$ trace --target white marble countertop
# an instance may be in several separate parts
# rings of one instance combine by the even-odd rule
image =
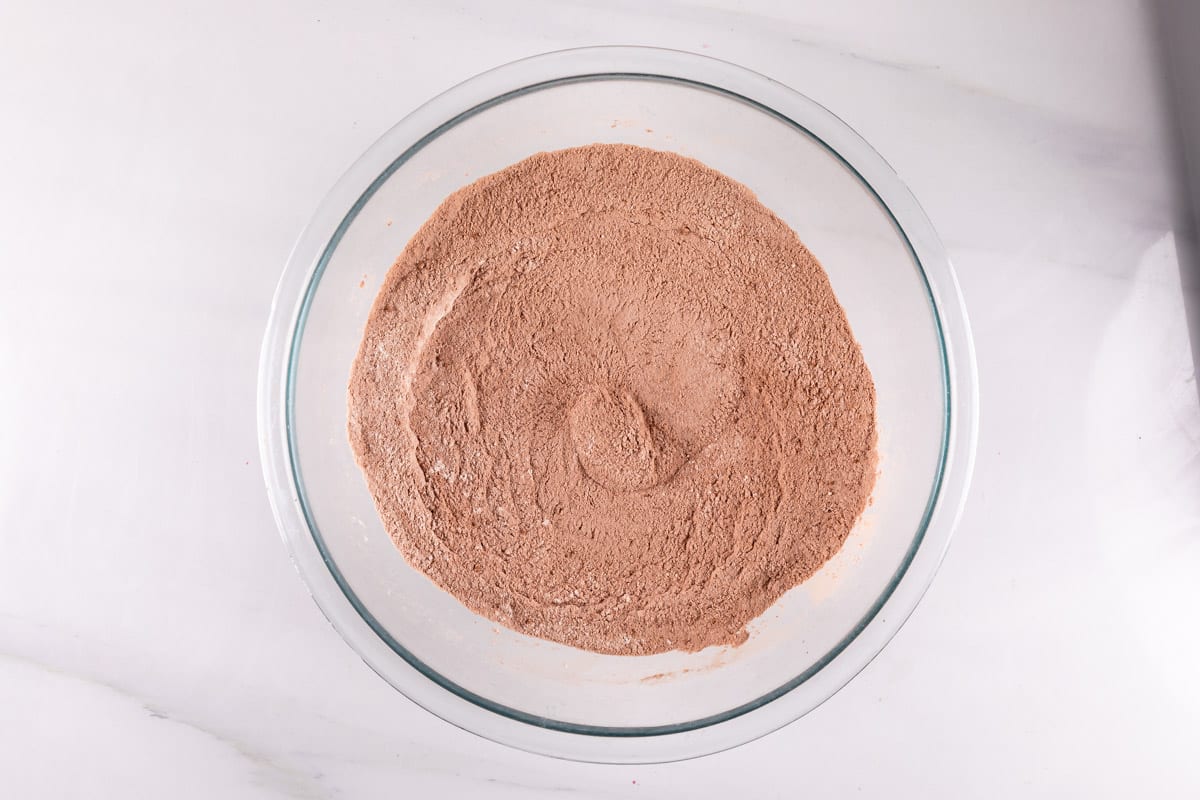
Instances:
[[[1186,311],[1200,303],[1200,276],[1180,266],[1179,219],[1153,30],[1145,6],[1129,2],[714,3],[690,8],[678,3],[170,3],[8,3],[0,8],[0,270],[0,410],[0,789],[3,797],[349,798],[418,797],[1195,797],[1200,791],[1200,634],[1200,406]],[[747,65],[807,93],[857,128],[896,168],[926,208],[956,264],[976,334],[982,398],[979,460],[967,511],[939,577],[912,619],[880,657],[833,699],[788,728],[726,753],[676,765],[611,767],[567,763],[510,750],[456,729],[416,707],[367,669],[324,620],[288,561],[268,507],[259,467],[254,412],[258,349],[273,288],[292,242],[329,185],[384,130],[429,96],[479,71],[534,52],[597,43],[638,43],[693,50]]]

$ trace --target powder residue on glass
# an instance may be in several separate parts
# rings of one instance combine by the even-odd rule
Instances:
[[[391,268],[370,314],[349,385],[349,437],[383,522],[405,559],[472,610],[522,633],[602,653],[643,654],[741,643],[748,623],[837,553],[866,504],[875,479],[875,392],[871,375],[823,269],[793,231],[740,184],[690,158],[628,145],[593,145],[535,155],[453,193],[420,229]]]

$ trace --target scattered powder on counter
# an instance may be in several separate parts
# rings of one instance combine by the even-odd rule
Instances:
[[[473,611],[523,633],[602,653],[641,654],[738,644],[747,638],[746,625],[837,553],[866,504],[876,476],[875,392],[872,379],[823,268],[792,231],[740,184],[692,159],[633,146],[600,144],[536,155],[451,194],[413,238],[388,274],[370,315],[349,384],[349,436],[384,525],[407,560]]]

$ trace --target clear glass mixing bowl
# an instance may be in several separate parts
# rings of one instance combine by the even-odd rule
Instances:
[[[963,503],[973,459],[977,405],[972,341],[956,280],[937,236],[913,197],[879,155],[829,111],[779,83],[725,62],[680,52],[622,47],[561,51],[509,64],[471,79],[417,109],[374,144],[329,193],[295,246],[277,290],[263,349],[259,389],[260,442],[269,495],[290,554],[328,620],[375,671],[417,703],[456,725],[503,743],[547,754],[590,761],[641,762],[673,760],[716,751],[756,738],[803,715],[837,691],[877,654],[911,612],[936,571]],[[689,155],[745,184],[794,229],[826,268],[874,377],[878,395],[880,470],[872,504],[837,557],[752,624],[750,640],[740,647],[636,657],[600,655],[517,634],[469,611],[404,562],[383,529],[347,441],[345,389],[368,312],[385,273],[413,233],[448,193],[534,153],[595,142],[625,142]]]

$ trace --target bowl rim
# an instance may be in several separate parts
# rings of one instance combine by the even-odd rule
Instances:
[[[607,46],[562,50],[529,57],[488,70],[440,94],[412,112],[377,140],[334,185],[293,247],[275,293],[261,353],[258,389],[259,444],[264,476],[277,525],[294,564],[328,621],[373,670],[413,701],[455,726],[521,749],[580,760],[633,763],[675,760],[714,752],[757,738],[807,713],[843,687],[879,653],[913,611],[937,571],[965,502],[975,455],[978,407],[976,363],[968,320],[954,270],[927,216],[890,166],[847,124],[808,97],[749,69],[703,55],[648,47]],[[787,683],[739,707],[685,723],[639,727],[594,726],[553,720],[498,704],[445,678],[407,651],[359,600],[333,560],[309,509],[295,447],[293,416],[295,366],[311,301],[329,259],[354,219],[379,187],[421,148],[453,126],[501,102],[556,86],[595,80],[643,80],[671,82],[718,93],[772,115],[815,141],[849,169],[892,219],[924,281],[941,350],[944,418],[938,469],[921,523],[905,556],[888,585],[860,621],[833,649]]]

